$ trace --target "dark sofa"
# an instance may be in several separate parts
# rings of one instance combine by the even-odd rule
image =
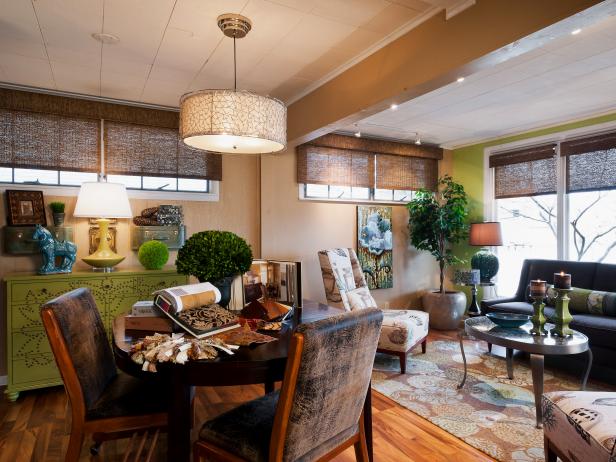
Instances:
[[[552,283],[554,273],[562,271],[572,274],[572,283],[573,287],[605,291],[616,292],[616,265],[599,263],[533,259],[524,261],[516,293],[514,297],[486,300],[482,301],[482,313],[495,312],[512,312],[532,315],[533,309],[531,304],[527,300],[526,292],[531,279],[542,279]],[[594,357],[591,375],[595,378],[616,383],[616,317],[612,317],[590,314],[580,314],[572,313],[574,319],[570,327],[587,335]],[[548,320],[554,313],[554,308],[546,306],[545,313]],[[569,357],[577,361],[586,362],[586,354]]]

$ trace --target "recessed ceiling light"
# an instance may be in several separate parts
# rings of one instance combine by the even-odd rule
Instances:
[[[457,82],[460,83],[462,83],[465,79],[465,77],[459,77],[458,79],[457,77]]]
[[[577,28],[575,29],[571,32],[571,35],[575,35],[579,34],[582,30],[583,29]]]
[[[392,110],[396,110],[398,109],[398,105],[396,103],[392,103],[390,106],[391,111]]]
[[[118,43],[120,39],[116,36],[112,34],[104,33],[92,33],[91,36],[94,39],[104,44],[114,44]]]
[[[416,135],[415,143],[416,145],[420,145],[422,144],[421,139],[418,133]]]
[[[354,133],[354,136],[358,138],[362,137],[361,136],[361,132],[359,131],[358,131]]]

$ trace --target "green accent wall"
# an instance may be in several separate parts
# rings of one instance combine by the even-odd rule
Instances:
[[[484,168],[484,152],[485,148],[512,142],[551,134],[588,126],[609,122],[616,120],[616,113],[600,116],[547,128],[536,130],[485,142],[453,150],[452,155],[452,175],[455,181],[463,185],[468,194],[471,208],[470,218],[471,222],[483,220]],[[470,267],[470,258],[478,249],[463,243],[455,247],[455,254],[460,258],[467,260],[467,264],[461,266]]]

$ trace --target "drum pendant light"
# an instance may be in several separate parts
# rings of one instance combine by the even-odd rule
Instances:
[[[249,18],[236,14],[224,14],[217,18],[218,25],[225,36],[233,38],[234,46],[234,89],[211,89],[195,91],[182,96],[180,102],[180,136],[186,145],[202,150],[225,153],[259,154],[280,151],[286,147],[287,110],[285,104],[277,99],[242,90],[237,90],[236,59],[236,39],[245,37],[252,27]]]

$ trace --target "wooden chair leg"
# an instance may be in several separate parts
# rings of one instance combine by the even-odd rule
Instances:
[[[364,421],[364,415],[362,411],[359,423],[359,440],[354,445],[355,453],[357,462],[369,462],[369,458],[366,439]]]
[[[557,462],[557,455],[551,448],[549,439],[544,435],[544,447],[545,461],[548,462]]]
[[[65,457],[65,462],[77,462],[79,459],[84,438],[84,433],[81,427],[77,428],[76,429],[74,425],[71,430],[70,437]]]
[[[406,353],[401,353],[399,354],[400,364],[401,374],[405,374],[406,373],[407,353],[405,352]]]
[[[193,462],[200,462],[203,460],[202,457],[202,451],[198,442],[193,445]]]
[[[427,345],[427,336],[422,342],[421,344],[422,354],[424,354],[426,353]]]

